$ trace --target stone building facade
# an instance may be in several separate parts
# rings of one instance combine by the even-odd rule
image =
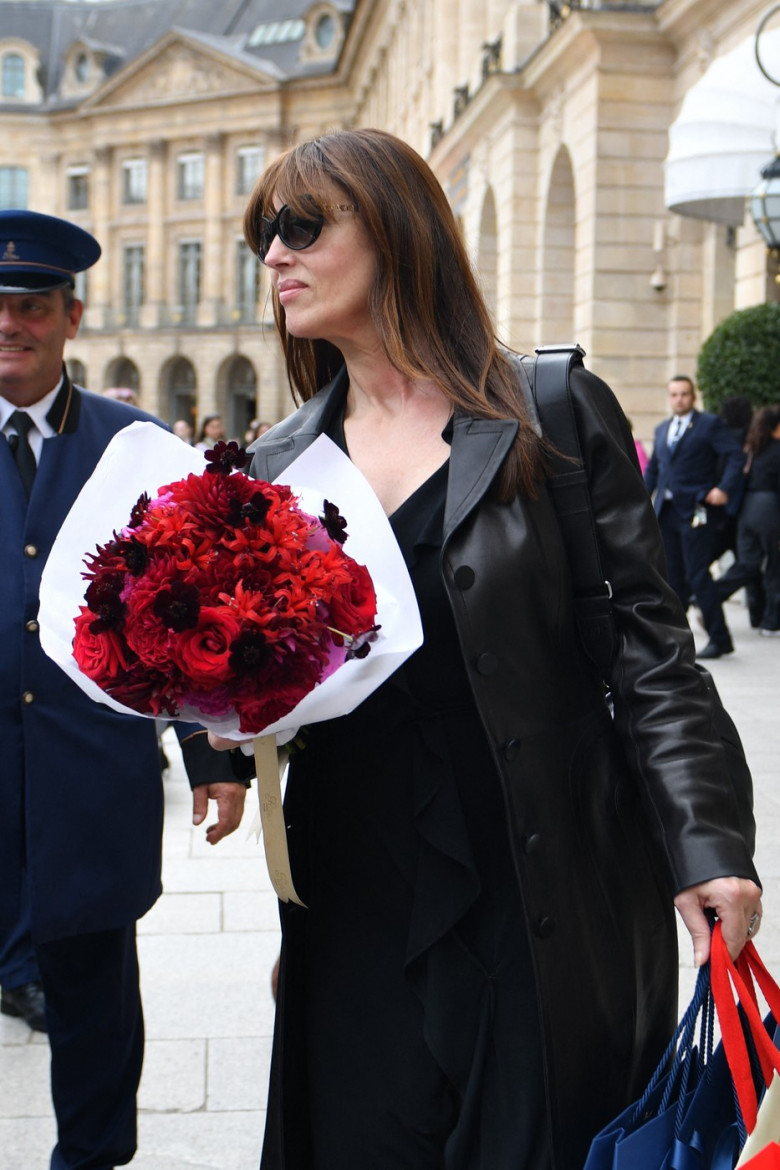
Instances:
[[[664,169],[670,133],[685,96],[718,57],[753,35],[768,6],[755,0],[579,0],[342,0],[312,4],[270,1],[181,4],[171,0],[0,0],[0,125],[0,203],[67,216],[97,234],[105,255],[87,277],[85,325],[67,353],[72,368],[93,391],[120,384],[136,387],[143,405],[166,419],[219,412],[236,435],[251,416],[279,419],[291,406],[272,324],[266,277],[241,240],[241,217],[252,182],[266,161],[288,144],[338,125],[375,125],[400,134],[429,159],[453,202],[501,338],[521,350],[556,340],[579,340],[592,367],[614,385],[640,436],[646,438],[665,407],[664,384],[672,372],[693,370],[700,343],[727,312],[777,295],[763,245],[748,216],[741,224],[709,222],[665,210]]]

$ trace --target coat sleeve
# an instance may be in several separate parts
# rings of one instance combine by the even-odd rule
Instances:
[[[630,453],[633,442],[628,423],[611,389],[587,370],[574,370],[571,381],[576,416],[588,474],[604,574],[612,587],[618,645],[609,681],[614,699],[616,727],[628,762],[641,787],[647,813],[669,859],[673,884],[677,891],[712,878],[730,875],[758,880],[752,861],[752,810],[748,799],[748,826],[730,777],[722,745],[713,725],[713,708],[709,694],[695,663],[694,644],[682,607],[666,581],[664,555],[658,526],[647,491]]]

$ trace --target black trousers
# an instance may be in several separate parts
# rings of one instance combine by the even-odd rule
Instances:
[[[711,640],[721,646],[730,646],[731,642],[723,611],[721,596],[716,583],[711,576],[710,569],[721,543],[720,530],[726,518],[721,508],[706,507],[707,522],[697,527],[692,527],[690,518],[681,515],[668,500],[661,508],[659,520],[667,562],[668,580],[686,610],[693,595],[701,610],[706,630]]]
[[[125,928],[37,944],[36,950],[45,997],[51,1056],[51,1085],[59,1139],[51,1157],[51,1170],[110,1170],[131,1161],[136,1149],[136,1096],[142,1068],[144,1035],[134,923]]]
[[[747,492],[740,516],[737,537],[737,560],[717,582],[722,597],[727,597],[741,587],[760,586],[764,596],[764,605],[759,624],[765,629],[780,630],[780,501],[774,492]]]

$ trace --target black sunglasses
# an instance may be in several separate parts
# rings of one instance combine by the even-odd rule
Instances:
[[[321,233],[325,220],[324,215],[318,212],[307,215],[297,214],[285,203],[274,218],[260,217],[259,225],[257,255],[260,261],[264,263],[273,241],[277,234],[285,246],[293,250],[303,250],[313,245]],[[336,204],[321,207],[321,211],[357,211],[357,206],[350,204]]]

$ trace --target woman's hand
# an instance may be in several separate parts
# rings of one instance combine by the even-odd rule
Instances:
[[[760,887],[750,880],[736,877],[724,877],[714,879],[686,889],[680,892],[675,899],[675,904],[693,940],[695,966],[700,966],[708,961],[710,949],[711,926],[705,910],[713,910],[721,922],[723,937],[732,959],[736,959],[746,941],[758,932],[762,911]]]

